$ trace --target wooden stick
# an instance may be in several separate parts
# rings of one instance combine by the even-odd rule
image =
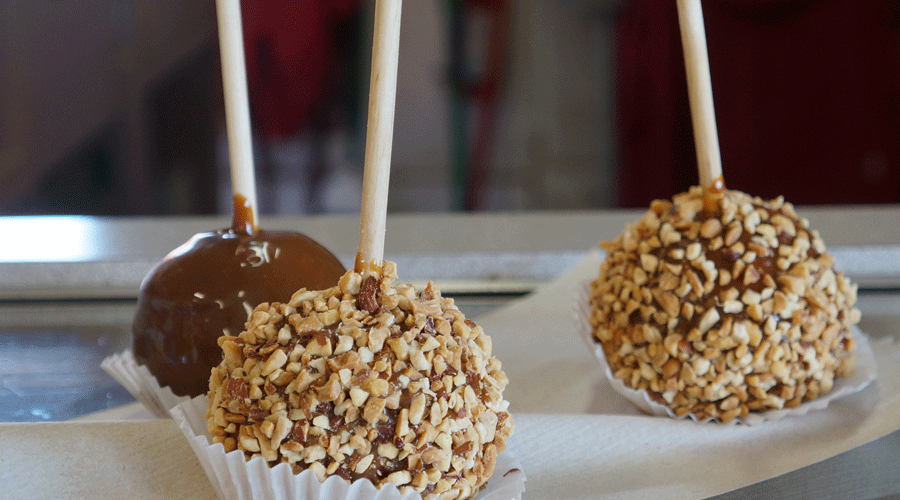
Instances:
[[[240,5],[240,0],[216,0],[223,81],[232,188],[234,196],[234,216],[233,229],[251,232],[257,231],[257,207],[250,120]]]
[[[374,267],[380,267],[383,260],[385,231],[396,90],[401,14],[401,0],[376,0],[375,18],[367,136],[362,199],[360,237],[354,270],[361,273]]]
[[[704,24],[700,0],[677,0],[680,29],[683,46],[698,167],[701,186],[707,191],[720,192],[724,189],[719,144],[717,134],[711,82]]]

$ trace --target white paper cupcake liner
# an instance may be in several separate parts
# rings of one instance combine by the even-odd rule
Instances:
[[[110,356],[102,361],[101,368],[127,390],[149,411],[158,418],[170,418],[169,410],[179,404],[190,399],[186,396],[178,396],[167,386],[161,386],[156,379],[145,366],[137,364],[130,349]]]
[[[379,490],[368,480],[358,480],[351,483],[333,475],[320,484],[314,472],[307,470],[294,475],[289,465],[283,463],[271,468],[261,457],[247,461],[242,451],[238,450],[226,453],[222,444],[210,444],[206,414],[209,404],[208,396],[200,396],[179,404],[171,410],[172,416],[179,425],[221,500],[248,500],[252,499],[285,500],[422,500],[417,492],[402,494],[395,485],[385,485]],[[525,476],[520,463],[508,450],[498,456],[494,474],[477,497],[478,500],[519,500],[524,490]]]
[[[856,361],[854,374],[850,377],[834,379],[833,389],[815,400],[803,403],[797,407],[763,412],[752,412],[745,417],[733,419],[723,425],[733,425],[737,424],[754,425],[767,421],[776,421],[788,416],[805,415],[811,411],[825,409],[833,400],[861,391],[876,379],[877,365],[867,336],[854,326],[854,335],[856,339]],[[689,418],[695,422],[706,423],[711,421],[720,423],[717,418],[700,419],[693,412],[679,417],[670,408],[651,399],[648,391],[633,389],[614,376],[607,361],[602,346],[593,339],[593,329],[590,322],[591,312],[590,300],[591,280],[585,280],[579,287],[575,297],[574,308],[575,324],[580,336],[587,346],[593,350],[610,384],[615,391],[625,397],[637,408],[646,413],[657,416],[666,416],[677,419]]]

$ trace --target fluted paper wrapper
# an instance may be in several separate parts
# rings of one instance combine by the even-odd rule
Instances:
[[[805,415],[811,411],[825,409],[833,400],[861,391],[876,379],[877,365],[866,335],[854,327],[854,335],[856,339],[856,361],[854,374],[846,378],[835,378],[832,390],[814,400],[806,402],[794,408],[788,408],[763,412],[752,412],[745,417],[734,418],[723,425],[733,425],[737,424],[754,425],[767,421],[776,421],[788,416]],[[648,414],[679,419],[688,418],[699,423],[720,422],[715,418],[700,419],[693,412],[678,417],[672,409],[651,399],[649,391],[633,389],[614,376],[608,363],[602,346],[594,340],[592,327],[590,321],[591,313],[590,298],[591,280],[586,280],[581,284],[575,298],[574,313],[576,325],[579,335],[585,343],[594,353],[610,385],[615,391],[629,400],[635,407]]]
[[[422,500],[417,491],[403,494],[393,485],[387,485],[378,490],[369,480],[358,480],[350,483],[339,477],[333,475],[320,484],[314,472],[307,470],[295,475],[289,465],[284,463],[271,468],[261,457],[247,461],[243,452],[239,450],[226,453],[222,444],[210,444],[206,414],[209,404],[208,396],[200,396],[179,404],[171,410],[172,416],[179,425],[221,500],[246,500],[255,499],[278,500]],[[493,476],[476,498],[480,500],[505,500],[520,499],[524,489],[525,476],[520,463],[508,450],[499,455]]]
[[[121,385],[150,412],[158,418],[170,418],[170,410],[180,403],[190,400],[188,396],[178,396],[167,386],[161,386],[156,379],[145,366],[137,364],[130,349],[105,358],[101,364],[101,368],[112,377]]]

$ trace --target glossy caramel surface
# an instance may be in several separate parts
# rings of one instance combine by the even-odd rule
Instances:
[[[143,282],[133,323],[133,351],[138,362],[147,366],[161,385],[170,387],[176,394],[196,396],[207,392],[210,369],[221,361],[221,352],[216,340],[224,333],[236,335],[242,331],[249,312],[261,302],[286,301],[300,288],[323,289],[336,285],[345,269],[327,249],[300,233],[276,231],[258,231],[251,235],[231,230],[220,231],[198,234],[174,250],[152,269]]]

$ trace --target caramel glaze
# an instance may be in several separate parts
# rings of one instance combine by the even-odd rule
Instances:
[[[239,220],[236,196],[235,229],[198,234],[166,256],[148,275],[142,284],[133,326],[133,352],[138,363],[146,365],[162,386],[169,386],[175,394],[193,396],[207,393],[211,369],[221,361],[222,354],[216,340],[224,333],[236,335],[242,331],[250,309],[263,302],[287,302],[295,291],[303,287],[318,290],[334,286],[345,271],[339,261],[325,248],[302,234],[282,231],[257,231],[247,216]]]
[[[714,180],[710,186],[703,186],[703,196],[704,210],[709,213],[714,212],[721,206],[721,201],[724,196],[726,191],[723,176],[719,176]]]
[[[236,193],[233,197],[233,214],[232,229],[239,233],[252,234],[257,233],[258,229],[255,223],[255,218],[253,209],[248,200],[243,195]]]
[[[355,271],[360,274],[371,274],[378,275],[382,273],[382,265],[375,260],[367,261],[359,251],[355,258]]]

